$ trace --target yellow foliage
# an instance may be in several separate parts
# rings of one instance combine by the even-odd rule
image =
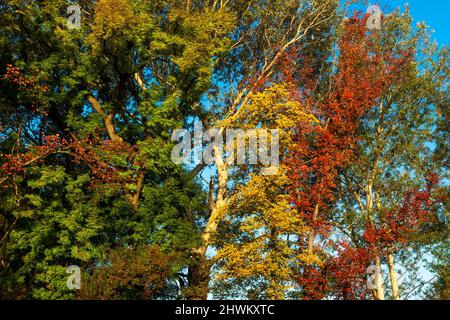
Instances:
[[[249,102],[241,107],[233,116],[224,120],[221,124],[222,127],[229,128],[238,127],[244,129],[252,129],[256,128],[269,129],[278,129],[280,134],[280,147],[285,149],[289,147],[292,142],[295,127],[302,123],[319,123],[318,119],[302,106],[300,102],[295,100],[291,96],[290,87],[286,84],[274,84],[262,92],[251,94]]]
[[[225,10],[214,11],[209,9],[201,11],[188,12],[185,10],[173,10],[169,16],[172,21],[179,20],[182,28],[182,38],[179,38],[179,44],[182,44],[184,48],[182,56],[174,57],[174,62],[177,63],[182,71],[186,71],[196,67],[200,63],[205,61],[209,62],[205,66],[205,73],[210,71],[210,61],[214,56],[228,50],[232,42],[227,36],[233,29],[235,25],[235,19],[234,15]]]
[[[94,55],[116,53],[120,53],[127,50],[130,44],[136,44],[149,34],[153,27],[153,23],[150,15],[138,2],[131,0],[98,0],[95,5],[95,16],[92,28],[92,32],[88,38],[88,42],[91,46]]]
[[[224,126],[231,126],[234,124],[239,124],[244,123],[248,126],[254,126],[260,124],[262,128],[268,128],[291,129],[303,121],[310,122],[320,122],[297,101],[292,98],[289,85],[285,84],[273,84],[262,92],[253,93],[247,104],[243,106],[233,117],[229,118],[224,121]]]
[[[284,169],[280,169],[278,174],[272,176],[252,175],[248,183],[239,187],[234,195],[230,198],[228,206],[229,214],[228,223],[232,224],[239,221],[236,227],[240,238],[245,238],[247,241],[231,241],[218,250],[215,260],[222,266],[221,272],[217,275],[217,280],[252,278],[265,278],[268,284],[267,294],[270,299],[284,299],[284,294],[290,287],[290,281],[293,276],[293,268],[299,261],[296,252],[289,242],[288,238],[306,232],[307,228],[289,203],[287,194],[282,193],[288,182]]]
[[[298,249],[295,245],[296,239],[308,234],[308,228],[300,218],[298,213],[291,205],[286,190],[289,183],[285,169],[282,164],[276,175],[252,174],[247,182],[237,187],[235,192],[229,199],[227,206],[227,217],[224,223],[224,230],[232,230],[233,234],[224,234],[215,259],[216,263],[220,266],[220,272],[216,277],[218,281],[241,281],[245,280],[262,281],[266,284],[265,295],[271,299],[283,299],[292,284],[292,280],[295,276],[296,269],[301,267],[307,261],[319,264],[320,260],[313,256],[298,256]],[[249,101],[238,110],[233,117],[228,118],[221,123],[222,127],[226,128],[257,129],[278,129],[280,142],[280,155],[284,155],[291,145],[295,134],[295,128],[302,123],[318,123],[317,119],[297,101],[292,98],[289,85],[275,84],[260,93],[251,93]]]
[[[316,266],[322,267],[324,266],[323,262],[317,255],[313,253],[304,252],[298,255],[298,260],[309,266],[314,265],[318,265]]]

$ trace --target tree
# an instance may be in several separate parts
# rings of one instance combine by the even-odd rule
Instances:
[[[397,76],[385,88],[376,103],[377,107],[373,108],[363,117],[358,130],[359,140],[353,161],[340,173],[339,194],[340,202],[336,207],[334,219],[350,236],[355,244],[363,247],[367,245],[361,236],[368,230],[390,228],[385,225],[388,214],[401,210],[402,203],[408,199],[410,193],[422,189],[427,189],[427,181],[435,172],[445,176],[444,168],[433,159],[432,145],[436,143],[435,137],[441,136],[441,132],[435,125],[440,117],[438,111],[448,98],[445,92],[444,74],[448,64],[442,58],[448,49],[443,48],[439,54],[436,45],[431,42],[425,26],[419,24],[418,30],[413,31],[408,10],[403,13],[396,12],[383,20],[383,29],[371,35],[374,49],[384,56],[399,57],[403,52],[411,57],[396,72]],[[407,283],[407,273],[411,274],[411,283],[408,287],[415,287],[414,279],[423,257],[427,259],[426,251],[431,249],[423,244],[419,245],[412,239],[401,249],[395,249],[395,243],[388,242],[376,247],[381,254],[377,263],[380,267],[382,263],[387,263],[391,290],[387,295],[395,300],[401,298],[402,289],[398,283],[396,258],[401,260],[404,283]],[[384,288],[380,286],[378,290],[378,298],[384,298]],[[435,227],[444,222],[442,214],[439,219],[434,221]],[[413,228],[410,235],[421,230],[425,232],[423,228]],[[397,219],[399,224],[404,217],[396,216],[392,221]],[[436,210],[430,204],[430,215]]]
[[[67,0],[29,1],[8,0],[0,3],[0,297],[18,299],[65,299],[84,298],[107,299],[206,299],[209,294],[226,298],[235,294],[252,298],[356,298],[383,297],[384,287],[370,293],[364,285],[365,271],[372,263],[388,266],[393,297],[406,296],[417,286],[404,282],[397,287],[395,272],[401,264],[414,274],[418,265],[412,262],[424,250],[436,254],[429,268],[439,274],[431,294],[445,296],[446,275],[443,271],[448,218],[447,163],[448,47],[438,51],[428,38],[424,25],[413,31],[408,13],[397,13],[384,17],[382,30],[366,31],[364,18],[346,19],[349,2],[334,0],[236,0],[220,1],[190,0],[78,0],[82,20],[79,29],[67,28]],[[235,129],[279,130],[280,163],[270,168],[261,163],[231,164],[229,149],[222,153],[214,137],[201,142],[212,155],[212,164],[180,165],[172,162],[172,133],[181,126],[193,132],[197,121],[220,137]],[[85,288],[77,294],[66,287],[68,265],[81,266]],[[268,145],[277,139],[265,137]]]
[[[299,270],[301,280],[315,273],[310,269],[317,265],[320,269],[327,265],[323,260],[327,260],[327,244],[315,251],[316,237],[329,238],[334,226],[332,219],[331,210],[336,200],[336,193],[338,182],[339,172],[347,166],[352,160],[358,139],[357,134],[360,119],[376,104],[383,91],[393,80],[398,69],[409,57],[403,53],[396,56],[376,52],[374,45],[366,33],[365,19],[353,18],[345,22],[339,42],[339,55],[336,68],[336,73],[331,76],[330,89],[321,101],[319,97],[307,97],[313,113],[321,122],[320,126],[308,127],[301,129],[297,139],[297,144],[289,161],[291,184],[290,189],[292,200],[300,215],[307,223],[310,229],[307,237],[300,237],[298,246],[303,255],[304,267]],[[375,253],[374,258],[379,259]],[[312,291],[306,288],[306,292]]]
[[[164,3],[122,1],[123,6],[116,7],[112,1],[95,2],[80,1],[83,22],[79,30],[67,30],[65,15],[67,5],[66,1],[24,2],[10,1],[2,5],[1,59],[2,121],[1,161],[1,254],[2,294],[9,298],[74,298],[65,285],[67,265],[76,264],[85,269],[101,261],[110,249],[124,247],[141,248],[150,241],[155,245],[160,244],[165,254],[178,254],[183,262],[177,266],[180,272],[189,263],[191,249],[197,246],[199,234],[196,224],[205,198],[198,184],[187,178],[183,169],[170,160],[172,145],[169,132],[183,121],[183,109],[178,101],[182,95],[199,94],[188,90],[190,85],[186,75],[202,69],[206,63],[204,57],[186,73],[170,74],[158,79],[160,70],[165,68],[160,56],[167,57],[186,44],[162,45],[169,39],[188,35],[176,35],[172,28],[176,20],[164,25]],[[153,68],[156,83],[149,87],[143,84],[140,73]],[[174,89],[167,85],[169,78],[178,86]]]
[[[239,1],[226,3],[225,7],[236,11],[237,21],[237,26],[231,36],[234,42],[228,55],[219,59],[215,71],[216,80],[209,92],[209,98],[204,105],[199,104],[197,115],[205,128],[217,128],[221,134],[234,120],[239,119],[240,110],[251,103],[254,96],[270,86],[271,79],[277,79],[282,73],[278,66],[288,50],[295,47],[305,47],[310,43],[317,52],[319,47],[323,48],[323,42],[313,43],[310,37],[315,31],[326,36],[336,18],[337,1],[281,1],[260,1],[250,2],[244,5]],[[216,178],[210,185],[210,193],[216,196],[210,198],[210,213],[202,233],[202,244],[197,251],[199,266],[203,265],[207,270],[194,272],[205,276],[198,282],[201,291],[200,298],[205,298],[208,290],[210,264],[207,263],[206,254],[208,248],[213,247],[219,226],[223,221],[228,199],[234,192],[228,188],[231,181],[229,173],[230,168],[219,154],[216,153],[214,167]],[[206,166],[202,164],[193,169],[192,174],[199,174]],[[276,29],[271,26],[278,25]]]
[[[287,291],[292,285],[292,266],[297,264],[298,258],[295,250],[290,247],[290,238],[306,229],[296,210],[290,206],[289,196],[286,192],[289,181],[286,172],[286,167],[282,165],[278,168],[265,168],[261,166],[240,166],[239,175],[246,171],[250,173],[249,179],[239,181],[234,191],[228,198],[218,236],[215,244],[218,250],[214,258],[217,273],[214,282],[218,296],[230,294],[230,290],[244,286],[244,291],[239,294],[252,298],[283,299],[287,297]],[[255,93],[250,100],[249,104],[242,106],[238,116],[233,119],[235,125],[244,123],[243,128],[259,128],[266,130],[277,128],[279,132],[279,155],[282,162],[293,142],[293,129],[298,122],[307,125],[318,120],[304,110],[303,106],[291,96],[291,87],[284,85],[274,85],[261,93]],[[269,175],[264,173],[268,170],[273,170]]]

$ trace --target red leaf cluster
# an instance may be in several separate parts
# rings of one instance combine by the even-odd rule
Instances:
[[[432,197],[436,192],[439,182],[439,178],[437,174],[433,173],[427,179],[427,185],[424,191],[416,190],[412,190],[407,193],[402,203],[399,207],[389,211],[383,215],[383,220],[377,225],[368,226],[363,235],[365,241],[371,246],[375,246],[384,249],[388,248],[391,250],[397,249],[405,245],[411,240],[413,236],[418,234],[422,228],[428,224],[438,222],[436,216],[436,205],[441,199]]]
[[[21,71],[19,67],[8,64],[6,66],[6,72],[3,76],[3,79],[7,80],[13,84],[17,86],[20,91],[24,92],[26,97],[31,100],[31,108],[33,112],[37,112],[42,114],[46,116],[47,114],[44,110],[40,110],[38,106],[39,94],[42,93],[48,92],[49,88],[46,84],[42,84],[36,75],[31,76],[24,75]],[[41,70],[37,69],[36,68],[35,72],[37,73]]]
[[[130,183],[130,177],[120,173],[126,172],[139,164],[137,160],[137,151],[135,147],[126,144],[122,142],[114,142],[109,140],[91,139],[87,139],[76,140],[63,138],[58,134],[44,137],[43,145],[30,147],[28,151],[15,154],[0,154],[0,176],[5,178],[2,181],[6,181],[8,177],[24,174],[28,166],[32,164],[35,166],[44,163],[45,159],[51,155],[64,154],[68,155],[71,161],[76,164],[88,166],[94,178],[93,183],[98,182],[106,182],[114,184],[122,184],[126,182]],[[122,159],[121,164],[114,160],[118,157]],[[5,183],[3,187],[9,187]]]

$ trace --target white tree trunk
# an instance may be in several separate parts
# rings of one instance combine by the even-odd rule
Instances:
[[[391,286],[393,298],[395,300],[399,300],[399,292],[397,275],[395,269],[395,264],[394,257],[392,253],[387,254],[388,261],[389,273],[390,274]]]
[[[379,255],[377,254],[375,259],[376,267],[378,271],[377,273],[376,271],[376,299],[379,300],[385,300],[384,290],[382,273],[381,264],[381,260]]]

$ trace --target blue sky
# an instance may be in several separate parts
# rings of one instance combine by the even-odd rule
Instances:
[[[371,4],[379,4],[382,9],[389,8],[392,10],[400,6],[403,8],[407,2],[408,4],[412,15],[415,20],[415,22],[424,21],[430,28],[435,30],[434,37],[441,45],[450,45],[450,0],[408,0],[410,1],[402,0],[373,0]]]

